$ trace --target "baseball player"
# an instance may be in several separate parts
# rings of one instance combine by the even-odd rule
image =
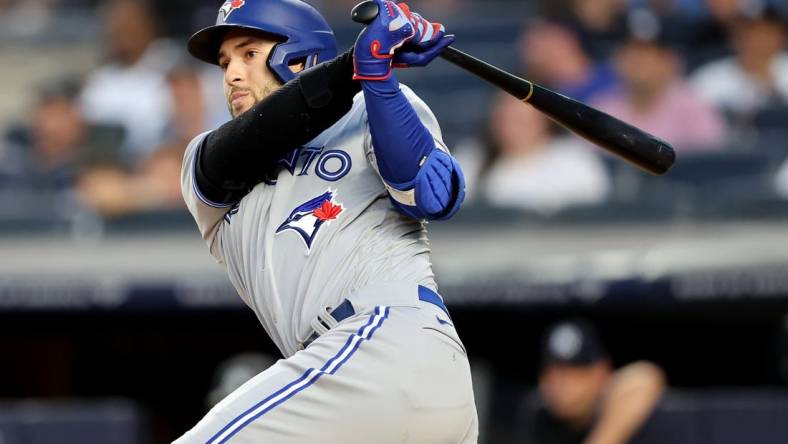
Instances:
[[[424,221],[447,219],[457,212],[465,194],[462,170],[443,144],[437,120],[423,101],[397,81],[391,66],[425,66],[453,41],[440,24],[431,23],[401,4],[376,0],[382,13],[362,30],[353,49],[337,56],[332,29],[314,8],[299,0],[227,0],[220,8],[217,24],[195,33],[187,47],[194,57],[221,66],[229,109],[234,119],[213,131],[197,136],[186,149],[182,173],[183,196],[212,254],[225,268],[239,295],[252,310],[285,358],[255,377],[220,402],[176,443],[476,443],[478,430],[468,359],[445,305],[436,291]]]

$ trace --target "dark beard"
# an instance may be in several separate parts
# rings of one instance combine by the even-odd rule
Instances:
[[[256,101],[250,108],[236,115],[234,115],[231,101],[227,100],[227,105],[229,113],[234,119],[244,114],[253,108],[261,101],[267,97],[272,93],[278,89],[281,85],[278,84],[274,85],[268,84],[264,84],[262,90],[262,96],[259,100],[255,97]],[[250,93],[254,96],[254,94],[250,89]]]

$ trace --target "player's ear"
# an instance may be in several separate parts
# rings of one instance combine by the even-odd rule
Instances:
[[[289,69],[294,73],[297,74],[304,70],[306,65],[306,57],[302,57],[304,58],[299,58],[292,61],[288,64]]]

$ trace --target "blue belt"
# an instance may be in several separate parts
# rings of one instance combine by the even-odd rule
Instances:
[[[448,310],[439,294],[428,288],[423,286],[418,286],[418,296],[419,300],[435,305],[443,311],[449,316]],[[356,314],[351,302],[349,300],[345,299],[342,303],[331,311],[330,314],[336,321],[338,323]],[[313,332],[302,344],[303,349],[307,347],[320,336],[317,332]]]

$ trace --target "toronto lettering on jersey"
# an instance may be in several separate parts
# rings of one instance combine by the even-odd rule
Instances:
[[[291,152],[278,162],[277,167],[268,174],[264,180],[267,185],[276,185],[278,175],[283,168],[288,171],[291,175],[298,176],[308,176],[311,169],[319,177],[324,180],[331,182],[337,181],[346,175],[350,170],[352,166],[352,161],[350,155],[346,152],[338,149],[324,150],[325,147],[299,147]]]
[[[335,182],[346,176],[351,169],[352,163],[350,155],[346,152],[338,149],[324,150],[325,147],[300,147],[295,149],[278,161],[275,168],[268,172],[263,180],[266,185],[276,185],[279,173],[284,169],[294,176],[308,176],[311,169],[320,178],[329,182]],[[224,220],[229,224],[239,210],[239,204],[235,204],[224,216]],[[311,236],[305,236],[305,241],[307,249],[311,248]],[[318,228],[322,224],[317,224],[314,228]]]

